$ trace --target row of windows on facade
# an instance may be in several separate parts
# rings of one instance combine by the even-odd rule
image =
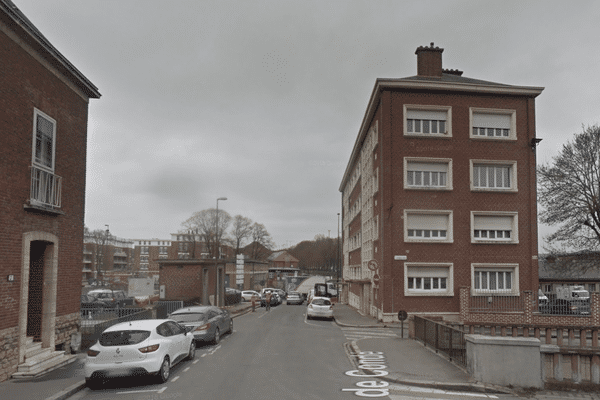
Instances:
[[[160,246],[159,249],[159,254],[167,254],[168,252],[168,247],[166,246]],[[142,246],[140,249],[140,254],[149,254],[149,247],[147,246]]]
[[[516,114],[514,110],[506,110],[498,109],[492,110],[484,109],[470,108],[470,129],[471,137],[475,138],[498,139],[513,139],[517,136],[514,131]],[[412,105],[405,105],[405,124],[406,134],[425,135],[448,135],[451,131],[451,119],[452,107],[428,107]]]
[[[425,242],[448,242],[453,240],[452,230],[453,222],[453,211],[425,210],[405,210],[404,216],[405,228],[405,236],[407,240]],[[518,221],[518,212],[493,212],[471,211],[471,242],[518,243],[517,231]],[[351,251],[361,246],[361,230],[348,238],[348,250]]]
[[[158,245],[159,246],[170,246],[171,244],[170,242],[166,241],[160,241],[154,246]],[[145,245],[143,246],[150,245],[148,246],[152,245],[152,243],[151,241],[139,241],[139,245]]]
[[[450,279],[454,269],[450,266],[445,266],[434,265],[430,266],[424,265],[415,266],[407,265],[405,271],[405,287],[408,293],[415,293],[450,294],[453,290]],[[501,266],[487,265],[484,267],[474,265],[472,268],[472,286],[475,292],[484,293],[514,293],[517,286],[516,281],[518,277],[517,266]],[[350,279],[359,279],[363,278],[360,266],[349,267]]]

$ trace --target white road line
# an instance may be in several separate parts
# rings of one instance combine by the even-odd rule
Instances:
[[[183,372],[187,372],[190,368],[191,367],[188,367],[184,369]]]
[[[163,393],[167,388],[166,386],[157,391],[157,393]]]
[[[159,391],[155,389],[151,389],[153,390],[142,390],[128,391],[116,392],[116,394],[125,394],[140,393],[157,392]]]
[[[180,376],[178,376],[174,377],[171,381],[172,382],[174,382],[178,380]]]
[[[193,364],[196,364],[201,360],[197,359],[193,361]]]

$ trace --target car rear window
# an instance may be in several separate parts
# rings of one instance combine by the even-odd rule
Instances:
[[[121,331],[116,331],[106,332],[102,334],[99,341],[101,345],[106,347],[113,346],[135,345],[140,343],[149,337],[151,332],[150,331],[136,330],[125,330]]]
[[[179,314],[171,315],[170,318],[175,321],[179,323],[183,323],[200,321],[205,319],[206,318],[206,314],[202,313],[187,313],[183,314]]]
[[[331,305],[331,302],[329,300],[323,299],[314,299],[312,302],[312,304],[319,305]]]

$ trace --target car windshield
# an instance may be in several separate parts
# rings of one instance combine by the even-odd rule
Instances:
[[[329,300],[323,299],[314,299],[312,302],[312,304],[317,305],[331,305],[331,302]]]
[[[106,347],[113,346],[135,345],[143,341],[149,337],[151,332],[142,330],[125,330],[123,331],[116,331],[106,332],[102,334],[99,341],[101,345]]]
[[[184,314],[179,314],[171,315],[171,317],[170,318],[179,323],[184,323],[200,321],[206,319],[206,314],[204,313],[186,313]]]

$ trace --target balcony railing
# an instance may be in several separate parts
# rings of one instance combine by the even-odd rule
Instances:
[[[54,209],[61,207],[61,196],[62,178],[52,173],[31,165],[30,204]]]

